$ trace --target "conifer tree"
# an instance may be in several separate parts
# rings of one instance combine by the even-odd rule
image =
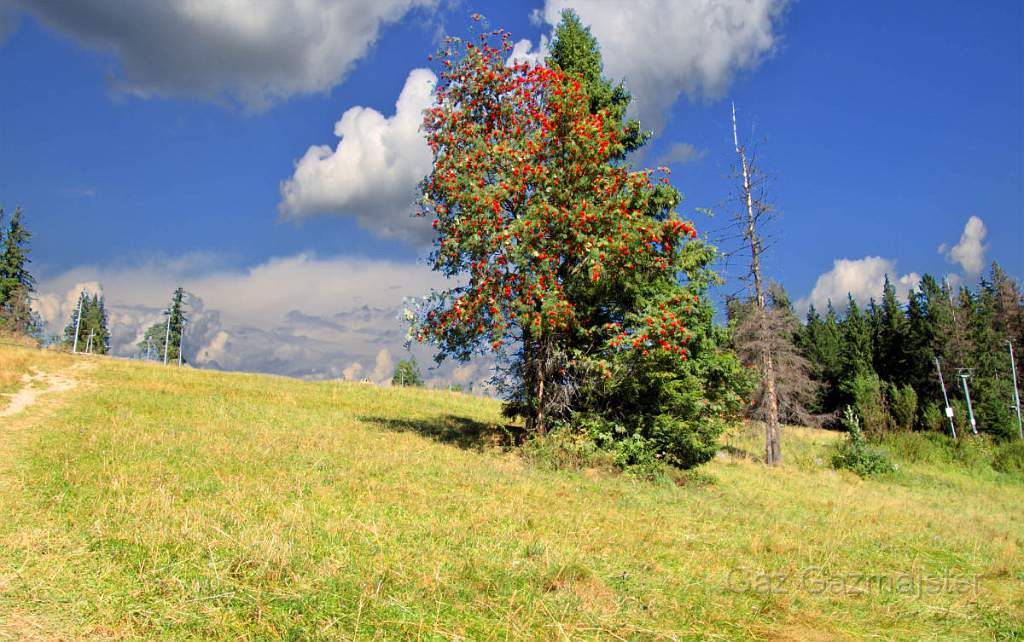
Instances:
[[[799,338],[800,351],[810,364],[812,379],[819,383],[815,403],[810,407],[813,413],[819,415],[833,414],[839,407],[838,387],[841,374],[840,357],[841,353],[839,320],[830,300],[826,309],[826,315],[823,320],[813,305],[809,308],[807,318]]]
[[[108,354],[110,350],[110,335],[104,297],[99,294],[89,295],[84,289],[79,296],[79,303],[73,307],[69,321],[64,330],[62,344],[69,348],[75,346],[75,329],[78,328],[78,336],[77,347],[79,352],[89,352],[93,354]],[[81,312],[81,321],[78,322],[79,308]]]
[[[137,346],[139,353],[163,362],[165,354],[169,364],[179,362],[179,354],[181,350],[184,327],[188,320],[184,308],[184,298],[185,290],[179,286],[172,294],[172,298],[168,307],[163,313],[164,319],[153,324],[145,332],[142,339]],[[185,358],[181,354],[181,361],[185,364]]]
[[[841,378],[844,383],[848,383],[858,376],[874,373],[871,331],[868,320],[862,313],[851,293],[848,297],[848,307],[846,316],[841,325],[841,341],[842,351],[840,360]]]
[[[400,360],[395,369],[391,383],[393,386],[424,387],[424,382],[419,367],[414,357]]]
[[[882,302],[877,309],[873,340],[874,364],[875,370],[882,379],[893,384],[903,385],[909,381],[908,362],[909,353],[907,349],[908,333],[906,314],[899,303],[894,287],[886,274],[884,282]]]
[[[21,334],[28,334],[38,330],[40,323],[31,309],[31,296],[35,289],[35,281],[28,268],[31,262],[29,242],[31,235],[22,222],[22,211],[17,207],[5,229],[0,232],[3,241],[0,245],[0,326],[9,331]],[[0,229],[4,216],[0,208]]]

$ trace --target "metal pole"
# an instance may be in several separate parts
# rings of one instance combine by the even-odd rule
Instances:
[[[87,347],[86,352],[91,354],[91,349],[94,333],[95,332],[90,332],[90,334],[87,341]]]
[[[969,389],[967,383],[967,378],[970,376],[966,373],[961,373],[960,375],[962,382],[969,415],[971,425],[973,434],[977,436],[976,421],[973,412],[972,405],[969,393]]]
[[[946,391],[939,361],[937,357],[934,358],[944,399],[945,407],[945,413],[949,421],[952,435],[955,441],[957,437],[953,419],[953,410],[949,403],[948,396]]]
[[[80,294],[77,314],[76,316],[75,333],[73,345],[73,353],[77,353],[77,347],[79,332],[81,317],[82,305],[84,298],[84,291]]]
[[[169,338],[170,324],[171,318],[171,314],[169,313],[166,327],[165,342],[163,361],[163,365],[167,365],[168,358]]]
[[[179,335],[178,358],[178,367],[180,368],[182,364],[183,339],[184,335],[184,324],[182,324],[181,330]]]
[[[1014,388],[1014,399],[1020,437],[1024,441],[1024,426],[1022,423],[1019,392],[1017,382],[1017,377],[1012,342],[1008,340],[1009,349]]]

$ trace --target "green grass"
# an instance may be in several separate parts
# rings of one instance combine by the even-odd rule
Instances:
[[[784,433],[785,466],[772,471],[746,457],[760,449],[753,427],[728,435],[726,453],[701,469],[709,483],[653,484],[595,471],[566,472],[534,467],[505,445],[498,403],[461,394],[341,383],[308,383],[273,377],[170,368],[102,358],[78,358],[80,386],[59,398],[47,398],[0,427],[0,638],[184,640],[493,639],[1020,639],[1024,634],[1024,485],[1019,478],[921,462],[905,464],[894,474],[867,481],[829,469],[830,433],[793,428]],[[895,578],[978,577],[976,591],[915,594],[834,581],[823,591],[821,580],[850,574]],[[67,369],[70,356],[32,353],[36,369]],[[20,349],[0,347],[0,371],[13,369]]]

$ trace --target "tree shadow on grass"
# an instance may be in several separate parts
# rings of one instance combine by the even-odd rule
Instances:
[[[430,438],[441,443],[453,445],[463,449],[478,450],[489,448],[509,449],[521,445],[525,432],[522,427],[513,425],[500,425],[481,422],[465,417],[450,415],[443,415],[420,419],[402,419],[368,416],[360,417],[361,421],[379,426],[386,429],[401,432],[414,432]]]

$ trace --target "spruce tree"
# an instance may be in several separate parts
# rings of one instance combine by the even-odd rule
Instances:
[[[414,357],[400,360],[394,372],[391,384],[394,386],[419,387],[424,387],[424,382],[417,363]]]
[[[907,342],[908,338],[907,318],[897,298],[894,287],[886,274],[884,283],[882,302],[877,308],[873,345],[873,350],[875,370],[884,381],[903,386],[909,382]]]
[[[836,413],[840,405],[839,382],[841,372],[840,357],[841,353],[840,328],[836,312],[830,300],[827,305],[826,316],[822,319],[813,305],[809,309],[806,323],[801,331],[800,344],[802,353],[811,365],[812,378],[820,384],[816,396],[816,402],[812,407],[814,413],[821,415]]]
[[[909,296],[906,316],[907,320],[905,338],[903,348],[905,355],[906,380],[919,396],[919,408],[922,413],[929,403],[937,406],[943,401],[935,367],[934,330],[928,317],[928,304],[927,297],[919,285]]]
[[[184,291],[182,287],[178,287],[172,294],[172,298],[168,307],[163,313],[164,319],[153,324],[145,332],[142,339],[137,345],[140,355],[147,355],[152,359],[163,361],[166,353],[167,363],[176,363],[179,359],[179,354],[181,350],[184,327],[188,320],[184,308]],[[185,363],[184,355],[180,360]]]
[[[31,235],[22,222],[22,211],[17,207],[2,235],[2,247],[0,247],[0,324],[6,330],[21,334],[28,334],[38,329],[39,323],[30,306],[32,294],[35,290],[35,281],[28,268],[31,262],[29,242]],[[0,209],[0,225],[2,225],[3,213]]]
[[[853,297],[848,295],[848,307],[845,319],[841,322],[841,342],[842,350],[840,360],[841,378],[844,382],[848,382],[861,375],[873,374],[873,356],[871,330],[868,319],[864,316]]]

